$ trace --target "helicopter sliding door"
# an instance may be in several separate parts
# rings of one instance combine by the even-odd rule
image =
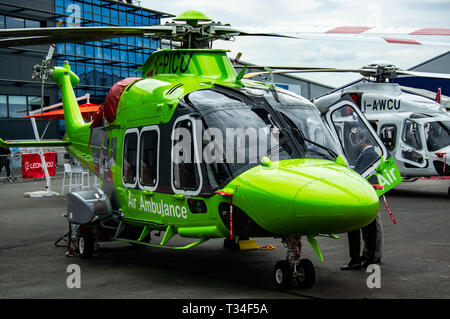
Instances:
[[[419,168],[423,168],[427,166],[427,162],[425,159],[425,149],[421,132],[421,128],[420,124],[412,119],[407,119],[404,121],[402,133],[399,139],[399,146],[401,146],[397,148],[396,158],[399,159],[407,165]]]

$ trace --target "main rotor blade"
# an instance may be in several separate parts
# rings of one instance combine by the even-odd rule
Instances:
[[[250,27],[253,32],[265,32],[269,30],[271,32],[282,33],[311,34],[331,34],[354,35],[364,35],[371,36],[375,35],[414,36],[418,35],[420,36],[424,35],[429,36],[450,36],[450,28],[431,28],[409,27],[380,27],[358,26],[343,26],[333,27],[324,25],[322,26],[304,26],[290,25],[285,27],[275,27],[271,26],[255,27],[235,26],[238,28],[250,30]]]
[[[445,41],[426,40],[418,39],[423,35],[429,35],[446,36],[450,35],[450,28],[390,28],[352,27],[345,27],[331,28],[326,26],[322,27],[298,28],[294,26],[287,28],[257,27],[249,28],[242,27],[241,29],[247,30],[256,33],[260,33],[269,30],[273,33],[296,37],[303,40],[322,41],[371,42],[386,44],[421,45],[443,47],[450,47],[450,43]]]
[[[56,27],[38,28],[3,29],[0,29],[0,38],[5,37],[20,37],[43,36],[54,36],[67,37],[69,38],[74,37],[78,34],[82,34],[86,37],[86,33],[90,33],[99,37],[108,36],[138,36],[146,33],[158,31],[165,33],[172,31],[172,27],[168,26],[154,25],[156,26],[132,27],[121,27],[117,26],[103,27],[70,27],[60,28]]]
[[[322,67],[299,67],[279,66],[265,66],[251,65],[247,65],[247,69],[262,69],[267,70],[265,69],[278,70],[316,70],[325,69],[327,70],[332,69],[334,68]],[[246,63],[241,63],[244,64]]]
[[[143,36],[158,39],[162,38],[166,39],[181,40],[184,34],[183,29],[177,30],[178,27],[183,28],[183,25],[153,25],[155,26],[135,27],[77,27],[55,28],[57,27],[41,28],[7,29],[0,30],[0,40],[0,47],[17,46],[45,44],[60,43],[74,43],[98,41],[114,38],[136,36]],[[253,33],[245,32],[226,26],[211,26],[211,34],[206,34],[205,37],[214,38],[216,34],[218,38],[227,38],[235,36],[261,36],[280,37],[296,39],[298,37],[272,33]],[[200,35],[200,30],[194,30]]]
[[[434,28],[400,27],[402,28],[394,27],[378,27],[356,26],[341,26],[330,29],[321,31],[324,33],[335,34],[383,34],[406,35],[422,35],[445,36],[450,36],[450,28]]]
[[[450,74],[440,73],[419,72],[417,71],[399,70],[395,72],[399,75],[408,75],[420,77],[440,78],[445,79],[450,79]]]
[[[364,72],[369,73],[375,73],[375,71],[370,69],[347,69],[325,68],[313,68],[309,69],[305,68],[298,68],[292,67],[294,68],[288,68],[284,70],[266,71],[248,73],[243,76],[243,78],[249,78],[260,75],[264,74],[268,74],[270,73],[274,74],[295,73],[306,73],[327,72],[339,72],[344,73],[349,72],[356,73],[360,73]],[[251,68],[253,67],[248,67]]]
[[[297,67],[282,67],[283,70],[266,71],[254,72],[245,74],[242,78],[249,78],[260,75],[265,74],[271,73],[275,74],[296,73],[315,73],[319,72],[336,73],[357,73],[361,74],[365,76],[373,75],[373,76],[377,75],[377,69],[351,69],[323,68],[313,68],[309,69],[304,67],[295,68]],[[450,74],[442,73],[436,73],[422,72],[402,70],[395,70],[395,75],[407,75],[421,77],[439,78],[446,79],[450,79]],[[252,68],[251,66],[248,68]]]
[[[171,26],[161,26],[136,27],[84,27],[62,28],[44,28],[4,29],[0,30],[0,38],[7,38],[5,39],[0,39],[0,47],[17,46],[43,44],[61,43],[65,42],[72,43],[99,41],[114,38],[134,36],[144,36],[157,38],[167,36],[171,34],[173,30]]]

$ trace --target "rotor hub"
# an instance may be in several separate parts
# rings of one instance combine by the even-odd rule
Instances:
[[[371,64],[364,67],[363,68],[364,71],[361,72],[361,75],[365,76],[370,78],[371,77],[375,78],[375,81],[379,83],[384,83],[387,79],[396,77],[397,75],[397,71],[401,69],[391,64]]]

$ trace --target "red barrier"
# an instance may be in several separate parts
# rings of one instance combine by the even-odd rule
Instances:
[[[44,177],[45,175],[42,165],[41,159],[39,153],[32,153],[28,154],[22,154],[22,178],[37,178]],[[50,176],[55,176],[56,152],[48,152],[44,153],[44,157],[49,175]]]

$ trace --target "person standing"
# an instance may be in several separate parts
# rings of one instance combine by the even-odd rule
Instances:
[[[4,148],[0,147],[0,173],[1,175],[2,168],[5,167],[6,172],[7,176],[7,180],[11,183],[12,183],[10,168],[10,162],[11,152],[9,148]]]
[[[348,232],[348,238],[350,258],[349,263],[341,268],[341,270],[348,270],[359,269],[363,267],[367,267],[369,264],[378,263],[380,259],[376,257],[377,245],[377,217],[372,222],[363,228]],[[357,159],[354,169],[357,173],[361,173],[377,160],[379,156],[374,147],[369,142],[367,137],[361,129],[357,128],[352,130],[354,144],[359,145],[361,153]],[[361,234],[366,243],[365,256],[361,256]]]

